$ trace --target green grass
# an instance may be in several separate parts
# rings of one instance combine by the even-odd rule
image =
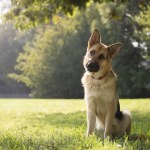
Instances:
[[[91,136],[85,139],[86,125],[86,119],[85,102],[82,100],[32,100],[15,100],[7,99],[5,100],[0,100],[0,150],[64,150],[85,150],[83,149],[96,150],[102,149],[107,150],[146,150],[150,149],[150,99],[130,100],[121,100],[121,108],[130,110],[132,114],[132,118],[133,122],[132,127],[131,136],[118,139],[111,141],[105,141],[103,146],[103,141],[101,135],[97,134]]]

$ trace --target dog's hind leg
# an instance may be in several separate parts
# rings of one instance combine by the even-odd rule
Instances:
[[[124,115],[127,119],[127,123],[128,125],[125,132],[126,132],[127,135],[129,135],[131,131],[131,114],[128,112],[124,112]]]
[[[129,135],[131,131],[131,123],[129,123],[129,125],[126,130],[126,134]]]
[[[117,134],[117,135],[121,135],[121,136],[125,134],[129,135],[130,134],[131,126],[131,116],[129,112],[127,111],[122,111],[123,115],[123,119],[121,120],[119,124],[119,128]]]

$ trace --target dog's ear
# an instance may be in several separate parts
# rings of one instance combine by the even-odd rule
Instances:
[[[100,43],[100,34],[98,30],[99,29],[94,29],[93,33],[92,33],[90,38],[88,42],[88,47],[90,47],[97,43]]]
[[[122,46],[122,43],[116,43],[111,45],[110,46],[109,44],[108,49],[110,53],[111,58],[115,56],[120,50]]]

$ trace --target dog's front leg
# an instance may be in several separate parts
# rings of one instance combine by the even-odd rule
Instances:
[[[95,125],[96,121],[96,115],[95,106],[94,99],[88,99],[87,102],[87,136],[88,136],[94,132]]]
[[[104,138],[107,138],[105,137],[111,136],[112,132],[112,125],[114,114],[113,110],[111,107],[107,112],[105,118],[105,125]]]

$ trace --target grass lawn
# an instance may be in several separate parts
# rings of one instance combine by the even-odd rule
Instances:
[[[150,99],[129,100],[121,100],[121,109],[127,109],[131,111],[132,117],[132,127],[131,136],[122,138],[123,139],[117,139],[113,141],[105,141],[103,146],[102,138],[101,135],[97,134],[91,136],[85,139],[86,125],[86,117],[85,104],[84,100],[41,100],[43,99],[35,100],[25,99],[21,100],[9,99],[1,99],[0,102],[0,150],[82,150],[86,149],[93,150],[97,150],[101,149],[108,150],[149,150],[150,148]]]

